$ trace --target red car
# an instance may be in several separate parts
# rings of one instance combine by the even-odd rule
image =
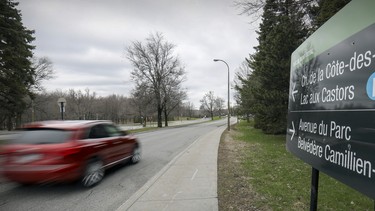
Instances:
[[[91,187],[97,184],[103,179],[106,168],[125,162],[137,163],[141,157],[140,145],[136,138],[127,134],[119,129],[110,121],[45,121],[32,123],[24,126],[19,134],[9,143],[0,147],[1,164],[0,169],[1,173],[9,180],[23,184],[31,184],[57,182],[66,182],[79,180],[84,187]]]

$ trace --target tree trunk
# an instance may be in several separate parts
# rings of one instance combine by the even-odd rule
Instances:
[[[166,109],[164,109],[165,125],[165,127],[168,127],[168,115]]]
[[[12,119],[11,115],[9,115],[7,121],[7,130],[10,131],[11,131],[13,127],[12,126]]]
[[[162,112],[163,110],[159,104],[157,111],[158,109],[158,114],[157,119],[159,129],[160,128],[162,128]]]
[[[22,115],[21,113],[17,113],[16,118],[16,128],[17,128],[21,127]]]

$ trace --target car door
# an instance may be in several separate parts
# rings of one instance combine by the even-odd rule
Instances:
[[[129,156],[130,156],[129,149],[130,151],[130,144],[127,139],[123,136],[123,134],[115,125],[111,124],[106,124],[104,126],[107,132],[112,139],[112,151],[114,154],[115,161],[116,160],[121,160]]]
[[[103,124],[98,124],[91,127],[88,135],[88,139],[86,141],[91,144],[90,148],[95,154],[100,156],[103,160],[105,164],[108,164],[113,162],[117,159],[116,154],[112,151],[114,150],[113,145],[113,137],[110,136],[105,127]]]

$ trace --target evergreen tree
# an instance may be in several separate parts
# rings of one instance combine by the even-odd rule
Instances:
[[[319,28],[322,25],[329,19],[345,6],[346,4],[350,2],[350,0],[320,0],[318,1],[318,5],[315,9],[316,17],[313,22],[313,25],[315,30]]]
[[[261,129],[266,133],[276,134],[285,132],[287,112],[289,88],[290,57],[292,53],[301,43],[306,36],[307,32],[304,26],[302,19],[303,15],[298,5],[295,0],[267,0],[264,9],[258,38],[259,44],[256,48],[256,53],[252,55],[249,61],[250,68],[254,70],[252,80],[259,83],[253,86],[251,91],[255,101],[254,109],[255,119],[255,126]]]
[[[0,122],[3,122],[5,118],[8,122],[7,126],[9,130],[12,129],[12,122],[15,116],[18,120],[26,107],[26,104],[24,100],[25,97],[31,94],[29,89],[34,83],[34,77],[35,72],[32,66],[31,60],[34,47],[30,44],[34,39],[33,35],[34,31],[26,29],[23,25],[20,11],[16,9],[17,3],[10,0],[0,0],[0,80],[0,110],[3,119],[0,119]]]
[[[254,107],[256,103],[253,93],[255,88],[259,87],[259,83],[256,81],[256,77],[252,74],[252,70],[248,67],[248,59],[246,59],[245,64],[247,65],[247,69],[241,73],[242,72],[237,72],[235,76],[236,77],[235,86],[234,88],[237,90],[238,94],[236,95],[236,99],[237,103],[240,107],[239,106],[239,111],[242,115],[246,115],[246,118],[248,122],[249,120],[250,115],[256,113],[253,111],[255,111]]]
[[[267,133],[285,133],[289,87],[290,57],[293,51],[311,34],[351,0],[266,0],[263,9],[263,13],[259,31],[257,32],[259,45],[255,48],[256,52],[247,60],[249,67],[253,72],[247,76],[236,76],[241,85],[235,87],[238,91],[240,95],[239,100],[245,112],[254,114],[255,127],[261,129]],[[244,2],[244,10],[248,11],[254,10],[252,0],[249,0]]]

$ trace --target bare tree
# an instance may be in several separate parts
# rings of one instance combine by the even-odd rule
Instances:
[[[93,107],[96,97],[96,93],[94,92],[90,92],[90,91],[87,87],[82,94],[82,115],[84,116],[80,118],[87,119],[95,119],[95,117]]]
[[[33,108],[25,111],[21,120],[23,123],[33,121],[53,120],[60,119],[60,111],[58,106],[56,103],[59,97],[64,97],[67,101],[67,105],[65,108],[65,119],[69,120],[80,119],[107,119],[117,123],[122,123],[126,122],[134,117],[135,110],[131,103],[131,99],[128,98],[121,95],[113,95],[105,97],[97,97],[96,93],[92,92],[88,89],[83,90],[77,90],[71,89],[65,92],[61,90],[57,90],[53,92],[48,93],[44,91],[36,93],[33,99]],[[27,99],[27,103],[31,103],[31,98]],[[5,127],[1,123],[0,128]]]
[[[31,57],[32,67],[34,70],[33,79],[34,83],[29,85],[27,88],[29,90],[29,94],[28,96],[24,98],[24,100],[27,106],[27,110],[26,110],[20,115],[28,115],[28,109],[32,110],[31,111],[30,121],[35,121],[35,109],[39,109],[35,105],[39,103],[35,100],[36,94],[45,91],[43,85],[42,87],[42,82],[46,80],[48,80],[54,78],[54,74],[53,65],[50,59],[46,57],[36,58],[38,57],[33,57],[32,59]],[[22,120],[22,116],[19,116],[19,121],[17,121],[17,127],[20,126]]]
[[[69,89],[66,99],[67,101],[67,105],[70,104],[68,105],[70,106],[66,106],[66,113],[70,116],[66,116],[67,119],[83,119],[83,106],[82,108],[83,100],[83,95],[81,90],[77,90],[77,91],[73,89]]]
[[[54,74],[53,65],[50,59],[46,57],[36,58],[38,57],[33,57],[32,60],[32,66],[35,71],[35,73],[33,76],[34,83],[30,88],[29,86],[30,91],[34,92],[41,91],[45,88],[42,87],[42,82],[46,80],[50,80],[50,79],[54,78]]]
[[[242,15],[246,15],[252,17],[252,19],[251,23],[253,23],[260,19],[262,14],[263,8],[266,2],[266,0],[235,0],[234,3],[235,6],[241,10],[240,14]]]
[[[114,94],[112,95],[107,97],[106,101],[105,99],[106,115],[106,119],[108,119],[116,123],[119,123],[119,116],[120,110],[122,105],[120,97]]]
[[[23,114],[23,118],[22,122],[38,121],[49,120],[55,120],[60,118],[60,111],[58,106],[56,102],[58,98],[63,97],[67,98],[67,94],[63,92],[60,90],[56,90],[56,91],[48,93],[44,91],[38,92],[33,96],[32,102],[28,102],[32,105],[31,106],[30,110],[26,111],[24,115]]]
[[[141,118],[141,124],[145,126],[147,121],[147,117],[149,117],[151,112],[150,108],[153,104],[153,98],[151,94],[149,93],[152,93],[145,84],[138,84],[138,86],[132,91],[131,96],[131,103],[136,111],[138,116]]]
[[[222,115],[222,111],[224,107],[225,101],[223,98],[217,97],[215,100],[215,104],[214,104],[215,106],[215,110],[217,110],[219,116],[221,117]]]
[[[186,99],[187,95],[185,91],[181,89],[181,85],[182,81],[186,78],[182,77],[168,77],[164,82],[162,86],[163,100],[163,106],[165,125],[167,128],[168,124],[168,117],[171,112],[178,106],[182,104],[182,101]]]
[[[194,111],[195,107],[193,103],[189,102],[187,102],[185,106],[187,111],[187,114],[189,118],[192,118],[194,114]]]
[[[212,120],[213,120],[215,107],[215,98],[214,93],[213,91],[209,91],[209,92],[205,94],[203,98],[202,98],[200,102],[201,102],[201,108],[202,108],[210,115]]]
[[[168,126],[168,118],[171,112],[181,105],[183,100],[186,99],[187,96],[185,91],[179,90],[181,91],[176,91],[172,89],[171,89],[168,95],[169,97],[164,99],[164,110],[165,126]]]
[[[127,53],[127,57],[133,66],[134,68],[131,74],[132,78],[135,82],[137,87],[141,85],[147,86],[147,87],[152,93],[156,104],[158,127],[162,127],[162,113],[165,105],[164,101],[166,92],[163,92],[163,86],[168,85],[169,78],[180,79],[185,76],[185,71],[178,57],[174,55],[174,51],[175,45],[172,44],[166,41],[161,33],[157,33],[155,34],[150,34],[145,43],[139,41],[135,41],[126,49]]]

